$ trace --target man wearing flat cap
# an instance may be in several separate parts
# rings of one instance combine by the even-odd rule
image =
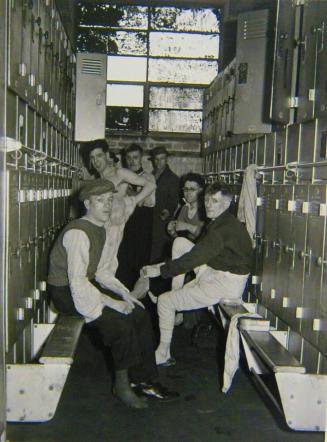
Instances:
[[[164,146],[158,146],[150,152],[154,169],[153,173],[155,177],[157,185],[156,192],[156,202],[153,215],[153,230],[152,239],[151,262],[156,263],[170,256],[172,241],[166,230],[167,220],[173,216],[179,201],[179,179],[176,174],[172,172],[168,164],[168,153]]]
[[[57,239],[51,252],[48,280],[49,291],[56,309],[63,314],[83,316],[87,326],[95,328],[100,336],[104,346],[111,348],[115,371],[115,380],[112,392],[128,406],[134,408],[147,408],[146,395],[162,400],[173,399],[177,394],[170,393],[160,385],[153,382],[158,376],[155,362],[151,322],[141,303],[132,296],[127,288],[115,278],[110,268],[107,254],[110,232],[105,226],[111,214],[115,189],[113,183],[107,180],[97,179],[85,183],[80,192],[79,198],[85,205],[86,215],[69,223],[62,231]],[[137,390],[143,397],[137,395],[130,385],[130,380],[134,383]]]

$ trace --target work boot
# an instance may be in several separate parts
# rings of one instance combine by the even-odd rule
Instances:
[[[115,382],[113,388],[113,394],[119,399],[126,405],[132,408],[139,409],[143,409],[148,407],[146,399],[138,397],[131,388],[129,383],[127,369],[123,370],[117,370],[115,373]]]

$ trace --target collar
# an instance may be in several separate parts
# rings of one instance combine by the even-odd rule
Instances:
[[[226,223],[231,216],[234,216],[230,213],[229,209],[226,209],[225,211],[216,218],[212,220],[211,221],[209,224],[211,226],[216,226],[221,225]]]
[[[104,223],[102,223],[96,222],[90,219],[89,219],[87,215],[84,216],[80,219],[90,222],[90,223],[99,227],[104,227]]]

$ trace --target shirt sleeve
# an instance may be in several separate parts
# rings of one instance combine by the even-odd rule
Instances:
[[[160,267],[161,276],[164,278],[170,278],[188,272],[201,265],[206,264],[223,250],[224,246],[224,241],[222,235],[216,231],[209,232],[199,240],[191,250],[179,258],[177,259],[168,261],[167,263]]]
[[[63,245],[67,253],[68,275],[69,283],[74,303],[76,310],[88,320],[93,320],[100,316],[103,308],[102,295],[98,289],[90,283],[87,277],[87,271],[89,263],[89,252],[90,244],[87,235],[82,230],[72,229],[65,233],[63,239]]]

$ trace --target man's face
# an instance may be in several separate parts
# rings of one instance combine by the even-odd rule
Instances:
[[[142,166],[142,156],[141,152],[137,151],[131,151],[126,154],[126,160],[128,169],[129,169],[134,172],[137,172]]]
[[[158,154],[154,156],[153,161],[155,170],[158,171],[159,171],[165,168],[167,164],[167,160],[168,160],[167,154],[163,153],[162,154]]]
[[[201,190],[202,190],[198,183],[193,181],[186,181],[183,188],[184,197],[187,202],[191,204],[192,203],[196,202],[198,200],[198,196]]]
[[[107,192],[100,195],[90,195],[89,199],[85,200],[85,206],[87,210],[87,216],[98,223],[104,223],[108,221],[111,213],[113,200],[113,192]]]
[[[113,159],[111,158],[110,157],[109,153],[104,152],[101,148],[96,148],[91,151],[90,156],[90,160],[91,164],[96,170],[100,175],[107,167],[113,167],[114,163]]]
[[[224,211],[228,209],[230,205],[231,199],[229,196],[225,196],[219,191],[216,193],[211,195],[209,194],[205,194],[205,205],[206,213],[207,217],[211,219],[215,219],[224,212]]]

